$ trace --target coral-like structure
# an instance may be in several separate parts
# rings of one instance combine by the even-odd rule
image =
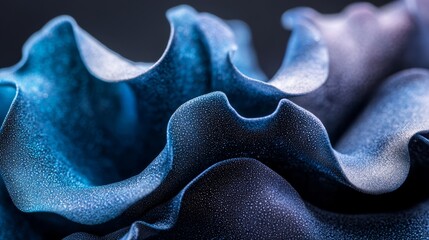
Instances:
[[[367,4],[356,4],[336,15],[323,15],[307,8],[291,9],[284,14],[283,23],[292,33],[283,63],[275,76],[268,80],[258,67],[252,48],[248,27],[241,21],[225,21],[206,13],[199,13],[187,6],[179,6],[167,12],[171,27],[170,39],[162,57],[154,64],[132,62],[109,50],[83,30],[70,17],[57,17],[25,43],[22,61],[13,67],[0,70],[0,115],[3,120],[0,135],[0,171],[3,182],[0,190],[0,239],[34,239],[52,237],[71,239],[321,239],[429,239],[429,190],[426,185],[429,179],[429,69],[429,7],[428,0],[408,0],[394,2],[379,9]]]

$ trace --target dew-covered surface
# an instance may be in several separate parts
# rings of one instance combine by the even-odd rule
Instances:
[[[199,13],[187,6],[179,6],[166,12],[172,31],[165,52],[156,63],[134,63],[109,50],[77,25],[71,17],[57,17],[29,39],[24,47],[22,61],[15,66],[0,70],[0,117],[3,123],[0,134],[0,173],[5,187],[0,187],[0,237],[20,239],[39,238],[97,239],[101,235],[105,239],[212,239],[429,239],[429,189],[426,185],[429,155],[429,71],[424,68],[429,66],[427,37],[429,1],[423,0],[394,2],[379,9],[367,4],[353,5],[336,15],[323,15],[305,7],[287,11],[283,17],[284,26],[292,30],[283,64],[272,79],[267,79],[257,65],[248,27],[241,21],[224,21],[208,13]]]

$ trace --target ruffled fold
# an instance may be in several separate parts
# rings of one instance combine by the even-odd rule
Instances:
[[[138,63],[130,61],[111,51],[79,27],[69,16],[55,18],[25,44],[21,63],[0,71],[0,117],[3,121],[0,133],[0,173],[6,189],[0,189],[0,212],[6,221],[0,223],[0,237],[59,236],[78,230],[89,232],[72,234],[69,239],[90,239],[105,235],[104,239],[191,238],[294,238],[365,238],[368,223],[375,238],[386,238],[391,235],[426,239],[429,191],[422,184],[427,181],[429,134],[429,77],[427,51],[427,1],[410,0],[392,3],[379,9],[367,4],[352,5],[339,14],[326,16],[306,8],[290,10],[282,17],[285,27],[293,30],[281,68],[272,79],[267,79],[258,66],[251,44],[249,28],[241,21],[225,22],[209,13],[199,13],[187,6],[179,6],[166,12],[172,31],[165,51],[156,63]],[[353,207],[346,203],[354,198],[376,207],[356,207],[361,215],[349,214]],[[380,207],[387,200],[398,201],[404,194],[410,199],[402,203],[389,203],[387,209]],[[59,229],[46,232],[51,224]],[[14,235],[19,225],[22,235]],[[55,224],[51,217],[62,219]]]
[[[146,167],[161,150],[164,143],[167,120],[178,106],[190,99],[216,89],[233,90],[234,79],[216,79],[210,74],[215,71],[206,64],[209,60],[206,42],[212,39],[204,26],[210,24],[220,29],[220,39],[231,39],[229,45],[233,43],[233,33],[217,18],[198,14],[188,7],[179,7],[169,11],[167,15],[171,23],[172,31],[166,51],[158,62],[149,67],[145,64],[135,63],[126,60],[104,47],[82,30],[68,17],[61,17],[48,24],[42,31],[31,38],[24,48],[24,58],[17,66],[4,70],[0,76],[16,84],[19,90],[2,130],[2,174],[12,198],[19,209],[29,212],[54,212],[79,223],[94,224],[105,222],[117,216],[161,183],[166,173],[165,166]],[[248,96],[254,90],[245,86],[251,85],[268,97],[279,99],[287,94],[259,80],[248,79],[239,83],[236,88],[248,89]],[[126,194],[129,181],[135,181],[136,177],[110,185],[106,184],[122,180],[138,173],[145,169],[141,175],[148,179],[136,185],[140,193]],[[116,185],[122,186],[123,195],[131,195],[118,202]],[[225,72],[240,74],[234,65],[225,65]],[[228,48],[223,61],[228,62],[228,55],[232,50]],[[268,85],[276,94],[264,92]],[[36,179],[35,186],[28,185]],[[20,159],[19,163],[9,159]],[[303,39],[312,37],[304,34]],[[94,195],[103,196],[92,199]],[[231,84],[221,83],[228,80]]]
[[[427,201],[422,204],[407,210],[392,214],[376,214],[350,215],[340,214],[323,211],[305,203],[291,185],[280,176],[257,160],[240,158],[223,161],[214,165],[206,170],[192,181],[177,195],[171,200],[159,206],[146,214],[142,220],[134,222],[131,226],[101,237],[83,233],[75,233],[65,239],[101,239],[105,240],[114,239],[169,239],[173,238],[200,239],[220,238],[225,239],[246,239],[250,238],[263,239],[267,238],[274,239],[385,239],[393,237],[400,239],[406,238],[423,239],[429,237],[426,230],[428,226],[427,219],[428,208]]]

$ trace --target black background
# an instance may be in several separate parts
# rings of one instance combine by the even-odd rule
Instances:
[[[281,63],[289,34],[280,24],[280,19],[283,12],[288,9],[299,6],[309,6],[323,13],[332,13],[339,12],[346,6],[355,1],[337,0],[326,1],[320,0],[267,0],[263,1],[235,0],[199,0],[177,1],[170,0],[154,1],[131,0],[119,1],[95,1],[85,0],[63,1],[58,0],[40,1],[9,1],[1,0],[0,5],[0,68],[13,65],[18,62],[21,56],[21,48],[26,39],[51,19],[57,16],[66,14],[74,17],[80,26],[104,44],[125,57],[134,61],[153,62],[160,57],[167,43],[170,29],[165,16],[165,11],[170,8],[181,4],[187,4],[199,11],[212,13],[224,19],[240,19],[246,22],[252,30],[253,42],[262,68],[269,76],[273,75]],[[374,5],[379,6],[389,2],[385,0],[372,1]]]

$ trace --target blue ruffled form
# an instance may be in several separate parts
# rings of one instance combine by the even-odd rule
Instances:
[[[252,49],[249,28],[241,21],[225,21],[206,13],[199,13],[187,6],[179,6],[166,12],[172,29],[164,55],[154,64],[132,62],[109,50],[83,30],[69,17],[57,17],[25,43],[21,62],[10,68],[0,70],[0,114],[4,119],[0,134],[0,171],[5,187],[0,188],[0,239],[66,237],[70,239],[187,239],[219,238],[224,239],[332,239],[429,238],[429,191],[424,183],[428,181],[429,123],[429,65],[427,40],[429,21],[427,13],[429,2],[422,0],[392,2],[379,9],[366,4],[352,5],[338,15],[325,16],[306,8],[290,10],[283,15],[283,24],[293,32],[282,65],[272,79],[268,80],[259,68]]]

